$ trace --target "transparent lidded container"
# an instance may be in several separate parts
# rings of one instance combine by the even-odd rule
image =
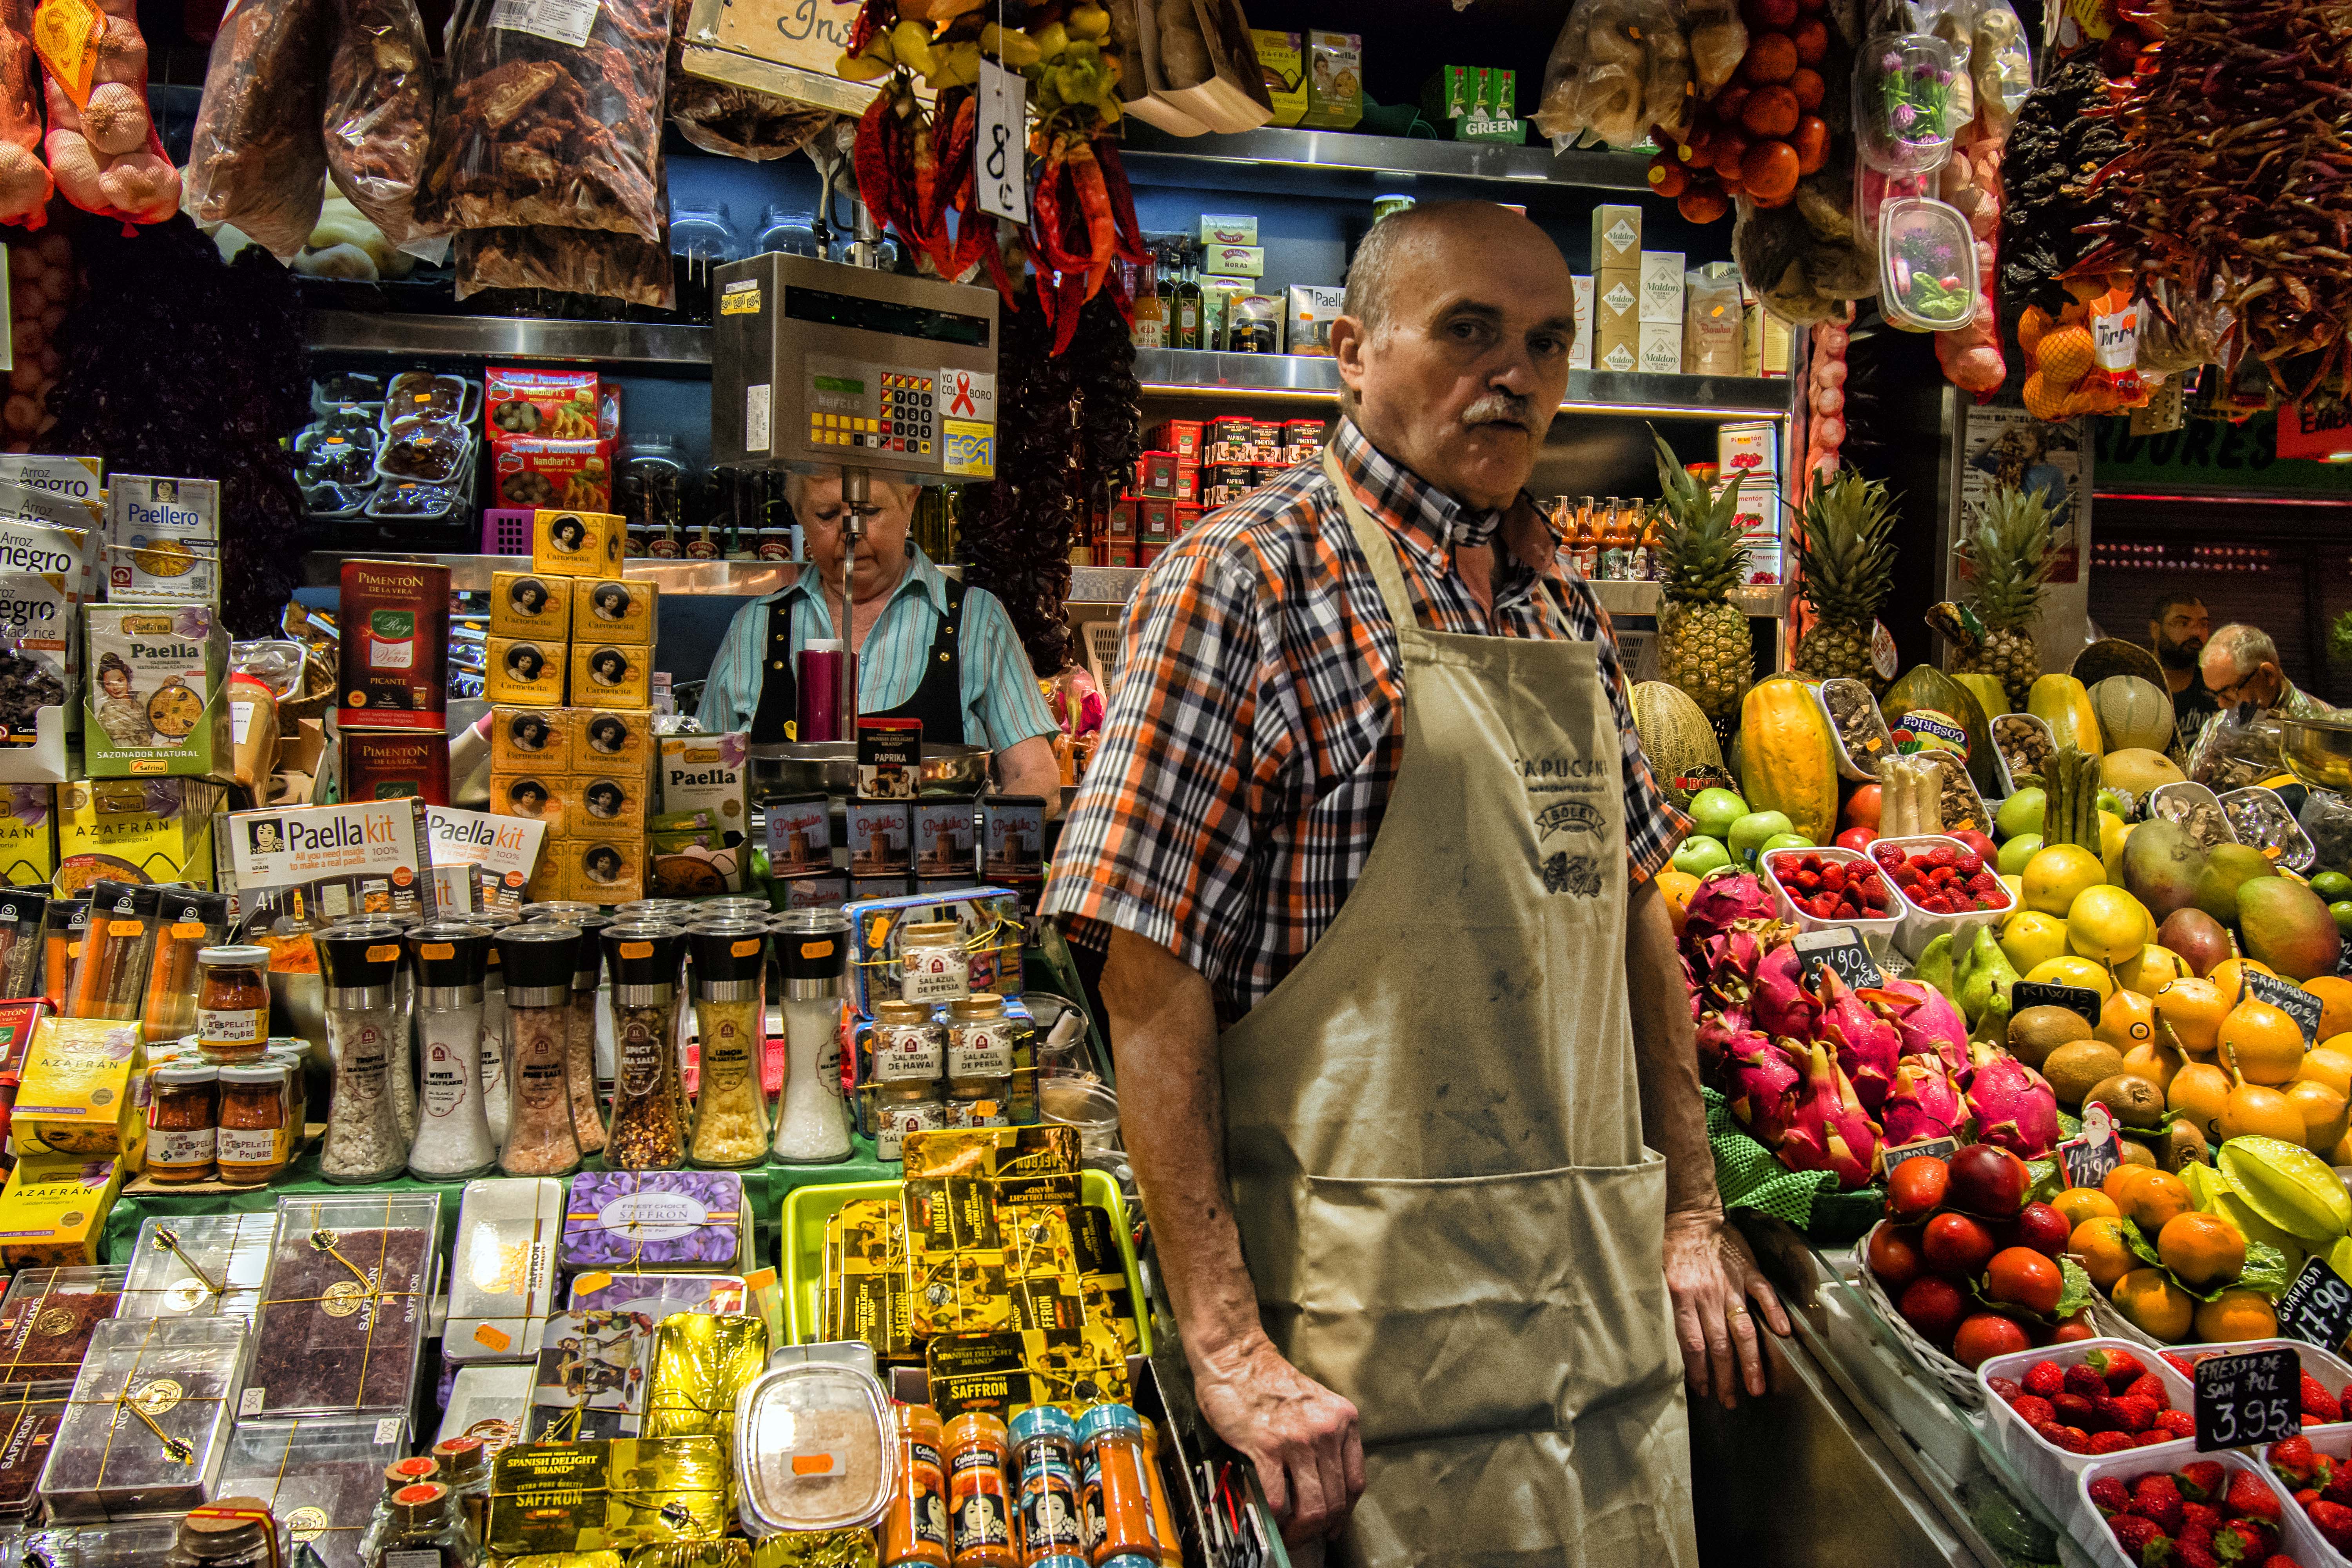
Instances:
[[[1974,240],[1966,219],[1954,206],[1931,197],[1906,197],[1886,202],[1878,214],[1882,310],[1894,321],[1934,332],[1968,327],[1978,310],[1979,284]]]
[[[144,1219],[135,1243],[116,1317],[122,1320],[225,1317],[249,1322],[256,1314],[278,1232],[278,1215],[273,1211],[177,1216],[155,1215]]]
[[[775,1533],[870,1527],[882,1518],[897,1483],[900,1450],[888,1400],[876,1376],[845,1363],[812,1361],[772,1369],[746,1386],[738,1398],[733,1441],[740,1520],[751,1535],[761,1539]]]

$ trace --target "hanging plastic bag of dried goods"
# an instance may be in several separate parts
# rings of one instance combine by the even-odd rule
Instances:
[[[1542,100],[1533,118],[1538,129],[1560,147],[1580,138],[1616,147],[1629,147],[1645,140],[1654,125],[1678,138],[1687,128],[1694,84],[1692,40],[1685,37],[1672,0],[1576,0],[1548,58]],[[1719,17],[1710,7],[1706,33],[1708,64],[1714,64],[1726,40]]]
[[[675,308],[672,260],[666,242],[649,243],[627,236],[552,228],[516,227],[460,230],[454,245],[457,298],[461,300],[484,289],[543,289],[607,297],[661,309]]]
[[[2229,285],[2218,278],[2209,284],[2204,300],[2194,299],[2174,280],[2158,276],[2143,279],[2137,359],[2138,369],[2164,375],[2221,362],[2223,347],[2236,316],[2225,297]]]
[[[434,262],[446,255],[447,237],[427,234],[416,222],[415,206],[434,121],[434,80],[430,44],[415,0],[335,0],[332,42],[321,124],[327,167],[336,185],[395,247]]]
[[[667,113],[689,143],[706,152],[753,161],[773,161],[798,151],[836,118],[831,111],[790,100],[689,75],[683,69],[682,54],[689,6],[681,0],[674,5],[667,66]]]
[[[146,103],[147,47],[137,23],[135,0],[100,0],[100,16],[86,37],[44,39],[45,94],[48,128],[44,142],[45,160],[59,191],[83,210],[139,224],[163,223],[180,208],[181,179],[153,127]]]
[[[37,229],[46,220],[45,208],[54,187],[49,171],[41,160],[42,118],[37,56],[30,40],[32,0],[0,0],[0,221]]]
[[[201,225],[228,224],[283,260],[299,254],[320,216],[326,162],[320,129],[320,103],[334,31],[329,0],[241,0],[226,14],[212,46],[203,100],[191,146],[188,179],[193,214]]]
[[[584,10],[469,0],[453,22],[449,90],[443,96],[419,212],[428,225],[463,229],[540,226],[604,231],[660,244],[664,211],[660,137],[670,17],[668,0],[608,0]]]

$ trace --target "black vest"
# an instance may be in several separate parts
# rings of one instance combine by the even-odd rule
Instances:
[[[883,712],[859,715],[863,717],[908,717],[920,720],[926,742],[979,744],[965,733],[961,682],[961,633],[965,589],[962,584],[950,578],[944,582],[945,614],[940,617],[916,689],[904,702]],[[761,692],[750,734],[752,744],[785,742],[796,739],[797,677],[791,638],[789,599],[779,599],[769,606]]]

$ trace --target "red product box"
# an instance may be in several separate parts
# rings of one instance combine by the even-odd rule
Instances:
[[[1173,537],[1175,510],[1177,503],[1171,498],[1147,497],[1141,500],[1139,510],[1139,539],[1144,542],[1164,543]]]
[[[418,797],[434,805],[448,805],[448,740],[444,734],[343,732],[341,736],[341,798],[347,803]]]
[[[1198,463],[1200,458],[1205,426],[1202,421],[1167,420],[1154,426],[1144,434],[1145,444],[1149,448],[1172,451],[1181,461]]]
[[[1283,427],[1285,442],[1293,462],[1311,460],[1317,457],[1325,440],[1326,426],[1323,421],[1312,419],[1285,421]]]
[[[602,439],[563,440],[503,437],[492,442],[491,478],[493,507],[611,512],[613,443]]]
[[[485,371],[484,415],[486,437],[527,437],[544,439],[584,440],[601,437],[600,379],[595,372],[547,371],[492,366]]]
[[[1204,453],[1200,460],[1208,464],[1245,463],[1252,460],[1250,454],[1255,447],[1256,421],[1249,416],[1222,416],[1209,421],[1204,436]]]
[[[1137,489],[1143,496],[1173,497],[1177,483],[1177,458],[1173,452],[1160,450],[1146,450],[1137,458]]]
[[[1176,534],[1180,536],[1198,525],[1205,510],[1201,504],[1181,500],[1175,504],[1173,525]]]
[[[1105,565],[1115,567],[1132,567],[1138,564],[1136,544],[1130,541],[1112,541],[1107,546]]]
[[[1113,540],[1132,540],[1136,535],[1142,498],[1131,495],[1122,495],[1113,501],[1108,516],[1108,537]]]
[[[1277,481],[1287,470],[1289,465],[1279,463],[1258,463],[1251,465],[1252,489],[1262,489]]]
[[[1164,552],[1168,546],[1164,542],[1156,543],[1147,543],[1140,546],[1138,565],[1149,567]]]
[[[1176,497],[1179,500],[1189,501],[1196,499],[1200,492],[1200,465],[1195,461],[1185,459],[1180,456],[1177,466]]]
[[[1254,456],[1245,460],[1262,464],[1279,463],[1284,459],[1285,446],[1284,426],[1277,422],[1262,421],[1254,423]]]

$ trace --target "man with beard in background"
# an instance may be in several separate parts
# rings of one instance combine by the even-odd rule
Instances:
[[[2207,720],[2220,710],[2217,701],[2200,678],[2200,658],[2210,631],[2210,617],[2200,597],[2193,592],[2171,591],[2158,596],[2152,610],[2149,629],[2153,648],[2164,669],[2175,708],[2177,745],[2185,755]]]

